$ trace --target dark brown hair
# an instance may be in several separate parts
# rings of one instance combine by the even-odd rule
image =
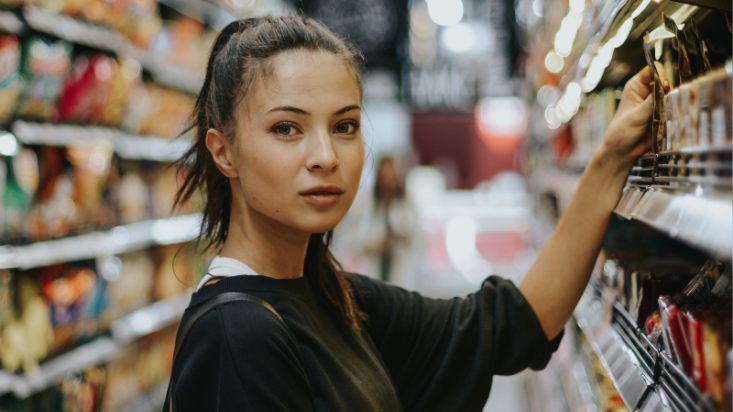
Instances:
[[[340,58],[352,72],[361,89],[362,85],[362,58],[358,51],[314,20],[302,17],[266,17],[246,19],[232,22],[223,29],[216,40],[209,58],[205,80],[195,106],[189,130],[196,130],[194,143],[178,162],[178,171],[185,177],[176,197],[176,205],[186,202],[199,190],[204,197],[203,217],[199,242],[204,241],[204,250],[221,247],[227,239],[231,214],[232,194],[229,179],[220,172],[206,146],[206,133],[211,128],[216,129],[229,139],[234,139],[236,125],[234,111],[256,81],[265,79],[272,74],[270,59],[283,52],[297,49],[330,52]],[[364,316],[355,303],[352,287],[329,250],[332,232],[312,234],[309,239],[303,272],[313,285],[318,297],[346,329],[359,330]]]

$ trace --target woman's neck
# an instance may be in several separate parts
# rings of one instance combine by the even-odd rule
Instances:
[[[229,226],[228,235],[219,256],[236,259],[248,265],[258,274],[277,279],[293,279],[302,277],[308,242],[310,234],[295,231],[249,208],[243,212],[233,206]]]

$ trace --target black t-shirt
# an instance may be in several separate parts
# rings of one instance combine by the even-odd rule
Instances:
[[[235,276],[204,287],[194,294],[182,320],[183,325],[202,303],[219,294],[235,291],[248,293],[265,300],[280,314],[284,323],[268,310],[251,302],[234,302],[222,305],[204,315],[191,330],[174,366],[171,379],[176,412],[195,411],[344,411],[377,412],[421,411],[481,411],[487,401],[493,376],[514,374],[528,367],[535,369],[544,368],[563,336],[548,341],[534,312],[514,284],[499,277],[488,277],[479,291],[464,298],[436,300],[360,275],[347,275],[354,287],[358,306],[369,317],[362,333],[349,335],[341,332],[334,319],[316,297],[307,278],[282,280],[259,276]]]

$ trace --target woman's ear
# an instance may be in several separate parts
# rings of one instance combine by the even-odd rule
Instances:
[[[238,178],[238,171],[234,165],[234,161],[233,151],[226,139],[218,130],[211,128],[213,129],[208,129],[206,137],[206,145],[211,154],[216,165],[223,175],[229,178]]]

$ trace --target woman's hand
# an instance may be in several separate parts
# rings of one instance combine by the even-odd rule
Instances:
[[[624,88],[622,98],[615,115],[610,123],[603,141],[596,155],[618,159],[624,164],[633,164],[638,157],[651,149],[651,139],[646,138],[651,118],[654,108],[654,97],[653,88],[654,74],[651,68],[647,66],[626,83]],[[664,77],[663,71],[659,74]]]

